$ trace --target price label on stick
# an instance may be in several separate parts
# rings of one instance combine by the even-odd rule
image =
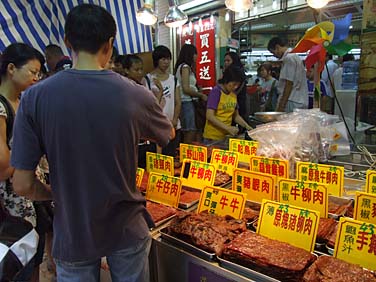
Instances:
[[[155,172],[163,174],[168,175],[174,176],[174,161],[173,157],[155,153],[149,152],[147,152],[146,155],[147,159],[146,160],[146,170],[149,172]]]
[[[137,168],[136,175],[136,185],[137,187],[141,187],[143,177],[144,173],[144,169],[142,168]]]
[[[257,156],[251,156],[250,166],[252,171],[254,171],[274,175],[278,177],[289,178],[289,162],[286,160],[277,159],[273,158],[269,158]]]
[[[232,139],[232,137],[229,141],[229,150],[231,151],[238,152],[239,154],[239,162],[241,162],[249,164],[252,155],[255,155],[258,147],[258,142],[254,141],[245,140],[237,139]]]
[[[354,219],[364,221],[362,222],[372,223],[376,225],[376,194],[372,194],[359,192],[356,192],[355,204],[354,215]]]
[[[234,169],[237,168],[238,164],[239,157],[239,153],[227,150],[213,149],[212,152],[211,159],[211,163],[217,165],[218,170],[223,171],[231,175],[232,175]]]
[[[310,210],[299,207],[267,200],[263,200],[260,212],[257,229],[257,233],[266,237],[291,244],[291,245],[313,252],[317,233],[320,216],[319,211]]]
[[[182,163],[184,159],[186,159],[203,162],[207,162],[208,159],[207,148],[202,146],[198,146],[187,144],[180,143],[180,160]]]
[[[376,171],[372,170],[367,170],[366,175],[366,192],[369,193],[376,194]]]
[[[205,211],[214,214],[221,216],[230,216],[236,219],[241,219],[242,217],[246,200],[246,194],[233,191],[221,188],[205,186],[202,190],[197,212],[198,213]]]
[[[148,187],[146,193],[146,199],[149,200],[160,203],[177,208],[179,204],[179,202],[181,191],[181,180],[178,178],[166,175],[159,174],[154,172],[149,174]]]
[[[182,167],[181,174],[182,185],[199,189],[201,189],[206,186],[213,186],[215,178],[217,167],[216,165],[204,162],[192,161],[184,159]]]

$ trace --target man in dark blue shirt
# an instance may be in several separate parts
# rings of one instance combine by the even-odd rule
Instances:
[[[34,200],[48,200],[53,196],[55,204],[53,255],[56,261],[58,282],[99,281],[100,265],[100,258],[106,256],[111,271],[112,281],[148,281],[148,257],[151,241],[148,228],[153,224],[150,216],[145,208],[145,200],[136,187],[137,145],[140,138],[152,140],[164,147],[174,135],[174,130],[151,92],[144,87],[136,84],[124,77],[104,68],[111,56],[116,27],[113,17],[104,9],[96,5],[84,4],[72,9],[66,19],[65,32],[66,45],[72,50],[73,68],[69,70],[64,70],[32,87],[23,95],[16,119],[11,163],[16,168],[13,179],[15,192]],[[34,171],[42,154],[46,154],[49,163],[51,188],[38,181],[35,177]]]

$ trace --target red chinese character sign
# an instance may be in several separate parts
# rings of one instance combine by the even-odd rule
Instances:
[[[356,220],[360,220],[364,222],[376,224],[376,194],[372,194],[366,193],[356,192],[355,202],[354,215],[354,219]]]
[[[238,152],[239,154],[239,162],[241,162],[249,164],[250,162],[251,156],[256,154],[257,148],[258,146],[258,142],[254,141],[245,140],[235,139],[230,138],[229,143],[229,150],[231,151]]]
[[[167,175],[169,175],[173,176],[174,174],[174,161],[173,157],[155,153],[150,152],[146,152],[146,170],[149,172],[155,172]]]
[[[274,175],[278,177],[288,178],[289,176],[289,162],[286,160],[277,159],[273,158],[269,158],[257,156],[251,156],[250,166],[252,171],[253,171],[270,174]]]
[[[182,185],[194,188],[201,189],[206,186],[211,186],[214,184],[215,174],[217,169],[216,165],[203,162],[192,161],[185,159],[182,166],[181,175]]]
[[[350,263],[357,264],[367,269],[375,271],[376,269],[376,226],[373,224],[355,220],[341,216],[338,229],[334,251],[334,257],[341,259]]]
[[[208,211],[209,213],[221,216],[230,216],[236,219],[241,219],[243,214],[244,209],[246,200],[246,194],[225,189],[213,187],[205,186],[201,192],[201,195],[197,211],[199,213],[204,211]]]
[[[238,167],[239,154],[236,152],[224,150],[217,149],[213,149],[210,162],[217,165],[217,169],[221,171],[225,172],[231,175],[232,175],[234,169]]]
[[[247,195],[247,200],[255,202],[261,203],[263,199],[274,200],[276,180],[276,177],[272,175],[260,173],[242,169],[235,169],[233,175],[232,188],[234,191],[246,193]]]
[[[298,206],[304,208],[315,210],[320,212],[321,217],[327,218],[328,212],[328,195],[327,188],[325,185],[312,182],[305,182],[296,180],[284,179],[278,179],[278,196],[277,200],[282,203],[286,203],[292,205]]]
[[[376,171],[371,170],[367,170],[366,177],[366,192],[369,193],[376,194]]]
[[[202,20],[202,24],[197,25],[197,29],[195,39],[197,51],[196,74],[197,84],[204,89],[208,89],[209,90],[216,85],[216,77],[215,54],[216,49],[215,46],[215,19],[210,20],[209,18]]]
[[[189,144],[185,144],[181,143],[180,146],[180,159],[181,163],[184,159],[186,159],[203,162],[207,162],[208,158],[207,153],[207,148],[202,146],[197,146]]]
[[[164,175],[153,172],[149,174],[148,187],[146,193],[146,199],[149,200],[160,203],[177,208],[179,204],[179,202],[181,191],[181,180],[175,177]]]
[[[313,252],[319,223],[320,213],[316,211],[280,203],[268,200],[263,200],[260,212],[260,215],[257,228],[257,233],[266,237],[291,244],[291,245]]]
[[[344,185],[344,167],[319,164],[314,163],[302,162],[297,162],[297,179],[299,180],[320,183],[327,185],[329,195],[333,195],[335,196],[342,197]]]

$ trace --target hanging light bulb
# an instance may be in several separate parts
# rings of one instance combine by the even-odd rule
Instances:
[[[273,10],[276,10],[277,8],[277,1],[275,0],[273,0],[272,7]]]
[[[230,19],[230,14],[228,10],[225,15],[225,20],[227,23]]]
[[[311,7],[315,9],[319,9],[327,5],[329,1],[330,0],[307,0],[307,4]]]
[[[165,25],[171,28],[181,26],[185,24],[188,20],[188,16],[181,10],[178,7],[176,3],[176,0],[169,0],[169,10],[166,15],[164,19]]]
[[[144,6],[139,9],[136,14],[136,17],[137,21],[145,25],[154,25],[157,21],[157,16],[154,11],[153,8],[154,1],[152,0],[145,0],[144,5]]]
[[[213,24],[214,22],[214,17],[211,13],[210,19],[210,23]]]
[[[253,2],[252,4],[252,0],[226,0],[225,3],[226,7],[231,10],[235,12],[246,11],[252,8]]]

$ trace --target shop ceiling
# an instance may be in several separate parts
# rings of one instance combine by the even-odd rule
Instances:
[[[363,0],[333,0],[324,8],[318,11],[308,7],[304,0],[253,0],[254,4],[258,7],[260,12],[256,14],[254,11],[249,11],[241,16],[233,14],[234,18],[232,32],[232,37],[238,39],[250,33],[267,33],[290,32],[295,32],[304,31],[315,24],[315,22],[337,19],[342,17],[351,12],[353,16],[352,26],[353,30],[361,30],[361,21],[363,9]],[[184,9],[191,18],[207,13],[211,13],[225,8],[224,0],[216,0],[212,1],[208,0],[180,0],[179,5],[186,8]],[[273,11],[264,8],[277,4],[272,2],[277,2],[278,8]]]

